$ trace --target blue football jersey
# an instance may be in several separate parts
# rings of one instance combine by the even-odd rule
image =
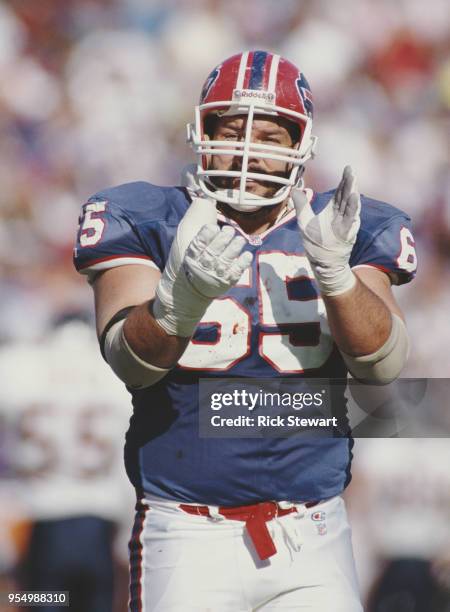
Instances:
[[[174,500],[221,505],[240,505],[265,500],[285,500],[308,501],[326,499],[342,492],[350,480],[351,440],[347,437],[307,438],[289,437],[235,438],[208,438],[199,436],[198,379],[215,377],[288,378],[320,378],[345,380],[348,371],[330,333],[324,305],[302,246],[294,210],[289,210],[277,224],[260,235],[247,236],[246,248],[254,254],[252,265],[231,290],[211,303],[177,366],[157,384],[144,390],[132,391],[134,409],[126,439],[125,459],[129,478],[139,491]],[[119,186],[98,193],[83,206],[75,255],[76,270],[91,277],[101,270],[131,263],[147,265],[163,271],[177,226],[190,203],[187,191],[177,187],[157,187],[142,181]],[[390,274],[395,283],[408,282],[415,274],[416,258],[409,217],[392,206],[362,196],[361,227],[349,261],[352,267],[365,265],[378,267]],[[318,213],[332,196],[332,192],[313,194],[311,206]],[[340,414],[345,412],[344,384],[335,391],[333,410]],[[237,226],[219,214],[219,224],[231,224],[239,231]]]

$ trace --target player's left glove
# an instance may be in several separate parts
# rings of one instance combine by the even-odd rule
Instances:
[[[355,186],[355,178],[350,166],[345,166],[342,179],[333,196],[323,209],[317,214],[313,211],[306,193],[300,189],[295,189],[291,192],[296,211],[298,224],[303,240],[304,249],[311,265],[322,295],[335,296],[346,292],[355,285],[356,279],[349,266],[349,260],[357,235],[360,225],[360,218],[361,200]]]

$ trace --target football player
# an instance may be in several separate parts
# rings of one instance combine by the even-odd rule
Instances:
[[[412,439],[364,439],[358,440],[356,480],[350,491],[351,497],[350,501],[358,507],[362,525],[355,545],[356,549],[372,548],[376,578],[373,582],[367,605],[367,612],[403,612],[410,609],[419,612],[441,612],[449,609],[450,599],[448,563],[450,538],[449,522],[450,516],[450,474],[448,469],[450,450],[447,439],[428,438]]]
[[[216,67],[206,79],[188,136],[197,158],[195,170],[184,174],[185,187],[161,187],[138,181],[94,194],[83,207],[75,256],[76,269],[89,277],[94,289],[97,325],[103,356],[132,393],[134,410],[127,436],[125,455],[128,473],[138,495],[136,519],[130,545],[131,579],[130,610],[165,610],[265,611],[281,609],[344,612],[361,611],[346,513],[340,494],[349,482],[351,443],[347,436],[310,439],[296,437],[226,438],[199,437],[199,378],[237,377],[292,378],[301,386],[310,377],[345,379],[348,371],[362,381],[383,384],[397,378],[407,357],[408,339],[403,317],[390,288],[413,277],[417,261],[408,216],[392,206],[359,195],[351,167],[346,167],[337,188],[321,194],[303,186],[303,166],[314,154],[316,139],[312,134],[313,104],[309,83],[296,66],[279,56],[261,50],[237,54]],[[344,402],[342,389],[335,402]]]
[[[95,333],[84,321],[62,317],[53,328],[49,329],[44,340],[37,341],[19,341],[3,344],[0,350],[0,370],[2,374],[0,393],[0,415],[4,418],[9,450],[8,458],[14,505],[22,511],[13,533],[19,535],[17,553],[20,557],[15,573],[19,590],[44,591],[69,591],[70,609],[76,612],[111,612],[118,589],[114,548],[119,527],[132,524],[127,519],[133,506],[122,464],[122,442],[127,416],[122,408],[127,399],[127,392],[105,364],[98,359]],[[62,610],[66,607],[40,601],[39,606],[43,612]]]

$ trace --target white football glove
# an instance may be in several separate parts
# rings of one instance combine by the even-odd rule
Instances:
[[[168,334],[183,337],[191,337],[198,323],[212,300],[227,292],[239,279],[252,260],[252,254],[248,252],[241,253],[246,241],[243,237],[235,237],[235,230],[228,225],[221,229],[217,226],[217,215],[214,201],[195,197],[178,227],[163,274],[157,287],[153,311],[156,321]]]
[[[360,225],[360,218],[361,200],[355,185],[355,178],[350,166],[345,166],[342,179],[333,196],[320,213],[315,215],[305,191],[298,189],[292,190],[292,196],[297,215],[297,219],[306,254],[311,265],[322,295],[335,296],[346,292],[355,285],[356,279],[349,266],[349,260],[357,235]]]

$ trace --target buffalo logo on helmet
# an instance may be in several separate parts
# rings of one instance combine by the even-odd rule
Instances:
[[[304,106],[306,114],[313,119],[313,100],[311,90],[309,84],[304,75],[300,72],[300,77],[296,81],[296,86],[298,90]]]
[[[200,103],[203,103],[207,97],[212,87],[216,81],[220,73],[221,64],[210,73],[205,82],[202,89],[200,99]]]

